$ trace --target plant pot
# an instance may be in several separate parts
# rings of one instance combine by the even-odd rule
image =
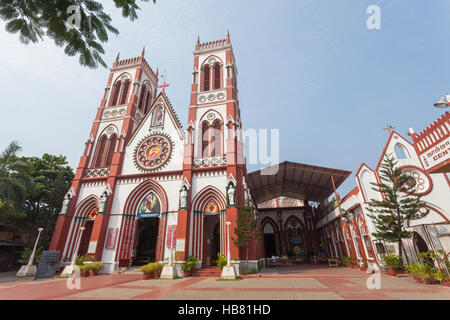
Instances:
[[[430,279],[425,279],[424,278],[423,283],[428,284],[432,284],[432,280]]]
[[[441,281],[440,284],[444,286],[450,287],[450,281]]]
[[[191,276],[191,271],[184,271],[183,273],[183,277],[187,277]]]
[[[360,267],[360,270],[363,271],[367,271],[367,267]]]
[[[420,279],[418,277],[414,277],[413,275],[413,278],[414,282],[419,283]]]
[[[90,272],[89,271],[85,271],[83,272],[82,273],[82,277],[89,277],[90,276]]]
[[[387,270],[388,274],[388,275],[395,276],[397,275],[397,270],[390,268]]]
[[[142,274],[142,278],[145,280],[151,279],[154,278],[154,274],[153,273],[147,274],[143,273],[145,274]]]

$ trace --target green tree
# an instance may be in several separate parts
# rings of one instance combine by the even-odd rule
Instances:
[[[21,224],[31,232],[28,245],[33,245],[39,227],[44,228],[44,232],[41,233],[40,244],[47,248],[49,244],[58,215],[61,209],[63,198],[69,189],[74,176],[72,168],[67,165],[67,161],[65,156],[57,156],[48,154],[44,154],[41,158],[37,157],[22,157],[21,161],[29,163],[29,166],[15,173],[20,176],[29,176],[35,187],[27,190],[25,194],[26,199],[23,206],[26,216]]]
[[[97,68],[100,63],[103,67],[107,66],[101,56],[105,53],[102,44],[108,42],[108,33],[119,34],[118,30],[111,24],[112,19],[104,10],[103,6],[99,1],[85,0],[0,0],[0,18],[7,22],[5,28],[8,33],[19,33],[19,39],[23,44],[36,43],[42,40],[46,36],[54,41],[57,46],[63,47],[66,55],[71,56],[80,55],[79,60],[80,64],[92,68]],[[133,21],[138,18],[137,11],[141,8],[136,4],[136,0],[113,0],[116,7],[122,10],[122,16]],[[151,0],[140,0],[145,3]],[[154,4],[157,0],[152,0]]]
[[[425,210],[422,214],[418,209],[425,208],[425,203],[421,201],[421,196],[414,196],[416,182],[413,178],[405,174],[402,169],[397,166],[397,162],[393,156],[385,154],[382,162],[380,166],[380,173],[381,183],[370,183],[376,187],[371,188],[382,195],[382,200],[370,199],[368,210],[371,214],[367,215],[373,219],[377,230],[372,236],[391,242],[397,242],[398,246],[400,262],[402,263],[402,239],[411,236],[411,232],[405,230],[405,221],[418,219],[422,218],[428,214],[429,210]]]
[[[233,238],[235,245],[239,247],[246,247],[246,264],[248,269],[248,251],[251,241],[261,241],[262,237],[259,228],[259,222],[256,218],[255,213],[255,209],[248,199],[244,206],[239,206],[238,214],[236,222],[237,225],[234,231],[236,238]]]
[[[33,185],[30,177],[18,175],[16,173],[21,170],[26,170],[29,166],[29,164],[18,157],[18,153],[21,151],[21,147],[17,141],[12,141],[4,151],[0,155],[0,221],[7,223],[14,223],[15,219],[22,213],[26,195],[26,190],[33,190]]]

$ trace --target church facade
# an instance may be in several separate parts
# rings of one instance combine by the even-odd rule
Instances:
[[[198,257],[202,266],[213,265],[218,253],[227,254],[226,221],[231,223],[229,229],[232,236],[236,223],[238,207],[251,197],[247,185],[247,176],[242,137],[242,126],[237,87],[237,67],[228,32],[225,39],[203,43],[197,40],[194,52],[194,60],[187,127],[183,128],[164,90],[167,85],[158,83],[158,71],[154,72],[144,57],[144,50],[139,57],[121,60],[118,56],[111,69],[106,88],[71,187],[65,198],[50,245],[50,250],[60,250],[61,261],[69,262],[78,247],[77,255],[90,255],[93,259],[104,262],[107,272],[118,268],[167,259],[173,251],[177,260],[183,261],[190,256]],[[261,252],[260,244],[254,243],[249,252],[249,260],[255,260]],[[240,258],[240,249],[231,240],[230,249],[232,258]]]

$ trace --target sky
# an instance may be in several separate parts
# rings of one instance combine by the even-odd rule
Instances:
[[[240,106],[244,129],[280,129],[280,161],[291,161],[352,171],[352,176],[338,189],[343,197],[357,184],[354,175],[362,162],[375,168],[389,134],[383,129],[388,123],[406,138],[409,125],[419,132],[445,112],[432,106],[450,89],[447,73],[450,68],[449,50],[450,2],[445,0],[357,0],[282,0],[278,1],[234,0],[221,1],[201,0],[157,0],[157,4],[142,1],[138,20],[130,23],[110,1],[103,1],[121,35],[111,37],[105,48],[104,59],[110,67],[119,51],[122,59],[139,56],[145,45],[147,60],[154,70],[158,67],[170,85],[165,91],[186,128],[193,66],[193,49],[198,35],[202,42],[223,39],[229,29],[237,65]],[[0,22],[0,111],[0,151],[13,140],[19,141],[24,156],[41,156],[45,153],[66,155],[71,167],[76,168],[106,86],[109,70],[102,67],[94,70],[79,65],[77,57],[69,57],[49,39],[35,45],[22,45],[15,34],[7,34],[4,22]],[[381,29],[368,30],[366,22],[369,17],[367,9],[372,4],[380,7]],[[247,166],[249,172],[261,168],[259,164]]]

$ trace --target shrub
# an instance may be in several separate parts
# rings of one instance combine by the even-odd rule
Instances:
[[[84,255],[82,256],[78,256],[76,260],[76,265],[79,265],[80,266],[84,264],[85,260],[85,256]]]
[[[25,248],[23,253],[21,254],[20,259],[17,260],[19,263],[24,265],[28,264],[29,260],[30,257],[32,253],[32,249],[28,248]],[[41,246],[36,249],[34,258],[32,264],[38,264],[40,259],[41,252],[43,248],[43,246]]]
[[[258,270],[262,270],[264,267],[264,261],[265,260],[261,259],[259,260],[258,261]]]
[[[192,267],[198,263],[199,261],[199,259],[193,256],[190,256],[187,261],[186,261],[182,263],[183,269],[183,270],[188,272],[192,270]]]
[[[347,267],[348,267],[351,261],[351,258],[348,256],[347,256],[343,258],[343,265]]]
[[[164,267],[164,264],[162,263],[157,262],[153,263],[154,265],[154,272],[157,277],[159,277],[160,276],[162,271]]]
[[[218,253],[216,263],[217,263],[217,267],[221,270],[223,269],[223,267],[227,265],[227,259],[225,255],[223,254]]]
[[[102,262],[94,262],[96,263],[91,263],[90,266],[90,271],[95,272],[93,273],[98,274],[102,269],[103,271],[104,265]]]
[[[154,273],[155,267],[153,263],[149,263],[149,264],[143,266],[138,270],[145,274],[149,274]]]
[[[401,261],[400,260],[399,256],[391,254],[392,255],[387,255],[383,257],[383,261],[385,265],[389,268],[396,270],[402,269],[403,265]]]

